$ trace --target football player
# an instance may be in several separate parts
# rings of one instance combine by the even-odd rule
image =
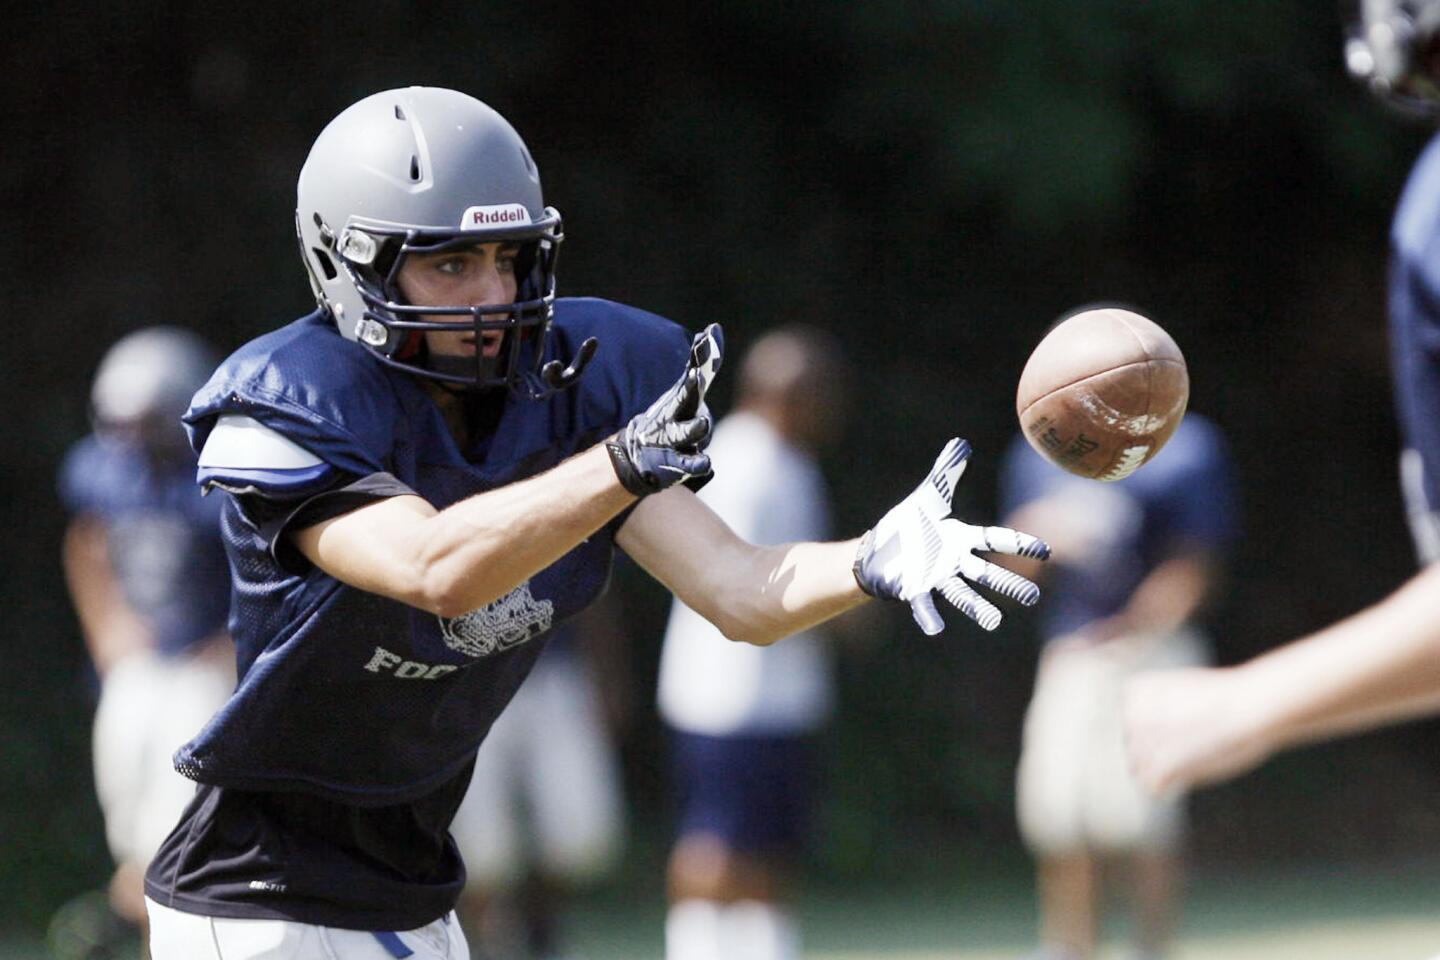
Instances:
[[[221,707],[234,684],[233,652],[226,631],[230,579],[220,538],[218,501],[202,498],[194,483],[195,459],[178,419],[216,363],[211,350],[197,335],[174,327],[150,327],[126,335],[106,352],[91,386],[93,433],[70,448],[59,475],[60,497],[70,515],[61,552],[66,581],[101,688],[93,729],[94,774],[108,842],[117,867],[109,892],[114,912],[143,929],[145,922],[143,870],[193,794],[195,785],[172,769],[170,756]]]
[[[1131,911],[1135,959],[1166,956],[1183,886],[1184,811],[1180,796],[1150,797],[1130,774],[1123,742],[1118,696],[1127,678],[1142,670],[1205,663],[1210,645],[1193,620],[1218,581],[1238,525],[1233,470],[1223,434],[1215,424],[1191,410],[1155,461],[1130,477],[1103,485],[1056,469],[1021,436],[1015,436],[1002,467],[1002,500],[1008,522],[1041,532],[1056,554],[1044,571],[1047,602],[1038,624],[1045,641],[1026,718],[1016,785],[1020,837],[1035,858],[1041,944],[1031,960],[1082,960],[1095,954],[1111,879],[1122,878],[1125,904]]]
[[[707,391],[721,363],[721,330],[714,324],[691,339],[667,319],[610,301],[554,298],[561,216],[543,202],[537,166],[514,128],[483,103],[453,90],[411,87],[368,96],[345,110],[320,133],[299,175],[296,215],[300,250],[319,304],[316,312],[241,347],[197,394],[185,418],[200,456],[199,482],[225,496],[223,527],[234,579],[233,625],[240,677],[237,691],[204,730],[177,753],[176,764],[200,789],[146,874],[154,958],[465,957],[466,946],[452,911],[465,874],[446,828],[466,789],[478,745],[539,654],[547,632],[601,592],[617,545],[732,640],[766,645],[876,597],[907,602],[925,633],[943,630],[934,591],[990,628],[1001,614],[971,583],[1032,604],[1035,587],[981,558],[977,550],[1045,556],[1044,542],[1004,528],[969,526],[947,514],[970,447],[950,440],[923,482],[859,541],[754,547],[740,540],[686,488],[709,475]]]
[[[1141,777],[1157,792],[1228,778],[1253,767],[1279,749],[1440,710],[1440,544],[1440,278],[1440,142],[1437,138],[1422,153],[1401,196],[1392,226],[1389,307],[1393,380],[1402,437],[1401,479],[1422,570],[1384,600],[1334,625],[1233,668],[1158,673],[1133,679],[1127,697],[1127,723],[1132,761]],[[1406,111],[1440,116],[1440,0],[1365,0],[1346,49],[1347,66],[1386,101]]]
[[[477,757],[470,784],[449,829],[466,867],[466,885],[457,905],[457,916],[477,956],[554,960],[569,956],[565,914],[573,894],[599,883],[617,864],[623,848],[625,811],[618,740],[626,699],[622,625],[613,603],[604,597],[575,618],[554,627],[536,664],[487,735]]]
[[[827,635],[810,630],[771,647],[726,644],[713,625],[679,600],[672,605],[660,659],[656,706],[670,733],[673,789],[677,797],[679,828],[668,866],[667,960],[745,957],[754,960],[792,960],[802,954],[800,929],[791,906],[798,856],[806,847],[818,777],[817,736],[828,717],[833,697]],[[831,530],[829,497],[814,455],[838,435],[844,414],[846,372],[837,344],[819,330],[789,325],[764,334],[743,357],[736,410],[718,423],[711,453],[718,471],[700,498],[738,534],[757,544],[825,538]]]

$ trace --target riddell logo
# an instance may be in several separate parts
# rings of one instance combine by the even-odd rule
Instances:
[[[463,213],[460,227],[464,230],[474,230],[497,226],[529,224],[531,220],[528,210],[523,204],[513,203],[496,205],[472,206]]]

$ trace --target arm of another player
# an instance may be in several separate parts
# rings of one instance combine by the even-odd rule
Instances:
[[[1174,631],[1193,617],[1213,590],[1219,575],[1220,566],[1214,551],[1199,544],[1187,543],[1173,548],[1135,587],[1124,606],[1114,614],[1082,628],[1077,639],[1090,642],[1119,642],[1131,645],[1149,643]]]
[[[731,639],[766,645],[858,606],[868,595],[908,603],[923,632],[936,635],[945,627],[931,595],[936,591],[987,630],[1000,622],[1001,612],[965,581],[969,580],[1027,605],[1038,600],[1039,590],[1027,580],[979,557],[977,551],[1045,558],[1049,551],[1041,540],[1006,528],[971,526],[949,516],[953,493],[969,454],[969,443],[956,439],[946,445],[925,480],[859,540],[834,543],[795,543],[761,548],[743,541],[689,491],[675,490],[642,502],[622,527],[616,540],[638,563]]]
[[[1157,792],[1227,779],[1254,767],[1276,751],[1307,742],[1358,731],[1440,710],[1440,563],[1426,569],[1380,603],[1315,634],[1276,649],[1237,667],[1155,672],[1134,677],[1126,690],[1126,727],[1132,763],[1144,783]]]
[[[88,651],[97,672],[103,677],[112,665],[127,655],[149,647],[154,641],[146,621],[126,601],[110,566],[106,528],[103,521],[92,516],[78,515],[71,521],[65,532],[62,545],[62,562],[68,590],[82,629]]]

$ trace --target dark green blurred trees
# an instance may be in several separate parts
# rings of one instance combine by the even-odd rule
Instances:
[[[1012,389],[1029,347],[1057,313],[1087,300],[1127,300],[1170,327],[1191,360],[1195,404],[1230,429],[1246,481],[1250,531],[1217,618],[1221,657],[1234,660],[1377,598],[1410,568],[1392,476],[1395,440],[1383,360],[1383,257],[1388,210],[1425,132],[1388,119],[1341,75],[1339,16],[1298,0],[1219,4],[966,0],[873,4],[770,4],[717,0],[700,7],[375,3],[353,8],[261,3],[238,13],[197,6],[71,4],[11,22],[0,178],[12,228],[1,232],[12,328],[0,358],[8,414],[0,511],[12,541],[0,578],[9,624],[0,712],[0,887],[11,923],[36,923],[64,893],[98,882],[106,865],[90,788],[80,639],[63,597],[56,558],[62,521],[50,490],[58,456],[84,429],[87,380],[103,348],[133,324],[186,323],[228,348],[307,309],[308,292],[292,251],[293,180],[312,138],[328,118],[359,95],[410,82],[458,86],[494,104],[527,136],[568,229],[561,288],[631,301],[691,325],[722,320],[737,348],[774,321],[800,318],[839,330],[860,368],[861,397],[845,447],[831,464],[844,531],[858,531],[909,485],[942,438],[963,431],[979,451],[964,488],[970,514],[993,512],[994,463],[1013,429]],[[845,708],[836,728],[827,868],[859,877],[904,835],[1010,841],[1009,781],[1033,656],[1022,616],[993,638],[956,623],[941,641],[919,638],[903,616],[883,617],[874,643],[845,662]],[[1300,852],[1354,809],[1284,788],[1324,769],[1392,770],[1410,840],[1440,836],[1427,802],[1433,778],[1406,733],[1298,758],[1201,799],[1202,847],[1215,857],[1252,853],[1261,826],[1281,853]],[[637,805],[663,810],[654,735],[631,746]],[[627,580],[642,658],[654,653],[662,597]],[[1376,828],[1353,848],[1380,853],[1401,845],[1399,832]]]

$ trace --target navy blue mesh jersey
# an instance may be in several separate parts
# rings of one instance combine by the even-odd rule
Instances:
[[[176,768],[204,786],[148,872],[147,893],[172,907],[223,916],[277,916],[358,929],[405,929],[429,922],[451,909],[464,875],[446,832],[481,741],[538,656],[548,631],[595,600],[607,581],[620,517],[515,590],[477,611],[449,620],[343,584],[314,567],[285,542],[284,532],[316,522],[316,501],[340,502],[349,509],[376,497],[414,492],[438,508],[545,471],[620,429],[679,378],[688,359],[689,337],[679,326],[652,314],[599,299],[558,300],[546,357],[571,360],[586,337],[598,337],[599,351],[576,385],[541,400],[493,394],[467,449],[461,450],[437,406],[416,378],[383,365],[318,312],[257,339],[229,358],[195,398],[186,420],[198,451],[222,416],[250,417],[305,449],[316,462],[301,470],[201,468],[201,483],[225,490],[224,535],[235,581],[231,628],[238,654],[238,691],[199,735],[176,753]]]
[[[1430,143],[1414,167],[1401,198],[1392,226],[1389,313],[1393,382],[1404,449],[1401,462],[1401,475],[1409,517],[1421,560],[1427,563],[1440,560],[1440,137]]]
[[[194,482],[195,461],[165,462],[150,458],[138,447],[118,439],[91,435],[77,442],[66,455],[59,474],[59,497],[71,516],[93,518],[104,524],[108,561],[125,602],[148,624],[158,652],[172,656],[224,629],[230,600],[229,572],[220,536],[220,502],[202,497]]]
[[[1239,526],[1238,487],[1228,445],[1218,427],[1202,415],[1190,411],[1166,445],[1147,465],[1121,481],[1100,483],[1062,471],[1040,456],[1021,434],[1013,439],[1002,464],[1001,495],[1003,512],[1008,516],[1031,501],[1063,496],[1084,534],[1086,549],[1065,561],[1054,561],[1047,574],[1044,601],[1037,610],[1042,633],[1048,640],[1063,636],[1120,610],[1138,585],[1175,544],[1185,543],[1222,553],[1235,541]]]

